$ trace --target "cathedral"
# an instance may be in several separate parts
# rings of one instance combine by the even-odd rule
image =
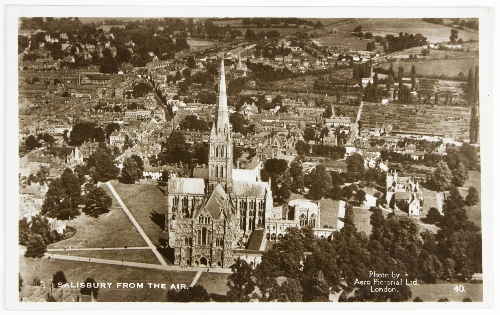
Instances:
[[[182,178],[174,175],[169,178],[166,195],[167,213],[165,217],[165,231],[168,235],[168,241],[169,247],[174,249],[174,264],[182,266],[211,266],[228,267],[234,262],[233,249],[244,248],[255,229],[263,232],[266,215],[271,215],[273,208],[273,202],[270,182],[261,182],[259,169],[253,170],[233,169],[233,143],[227,103],[224,63],[222,58],[220,70],[220,83],[217,116],[212,127],[210,138],[208,172],[199,173],[197,178]]]

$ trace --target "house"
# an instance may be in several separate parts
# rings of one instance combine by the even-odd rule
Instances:
[[[87,74],[83,76],[81,80],[81,84],[95,85],[102,86],[109,85],[110,81],[111,80],[109,75],[97,74]]]
[[[398,172],[392,171],[394,172],[388,172],[386,178],[386,200],[388,203],[390,208],[406,212],[410,215],[419,215],[422,209],[424,199],[418,182],[415,182],[413,178],[398,176]]]
[[[115,146],[121,149],[125,143],[126,137],[127,136],[124,132],[120,132],[116,131],[112,133],[109,138],[110,144],[111,146]]]

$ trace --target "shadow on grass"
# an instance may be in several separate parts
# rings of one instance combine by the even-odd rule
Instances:
[[[151,213],[150,218],[151,220],[163,230],[165,229],[165,214],[159,213],[155,211]]]
[[[167,243],[168,244],[167,240],[161,237],[159,237],[158,242],[160,245],[161,246],[156,246],[157,249],[160,254],[173,265],[174,261],[174,248],[166,247]]]

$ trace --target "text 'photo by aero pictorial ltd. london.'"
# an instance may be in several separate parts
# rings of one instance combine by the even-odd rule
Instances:
[[[62,7],[52,13],[45,7],[8,7],[8,54],[12,79],[8,84],[8,99],[19,106],[10,106],[13,148],[9,152],[13,167],[12,205],[6,228],[19,238],[10,240],[7,259],[17,267],[10,271],[11,289],[7,301],[9,308],[30,310],[55,309],[55,304],[34,304],[25,302],[100,302],[81,306],[92,310],[106,302],[163,302],[126,306],[183,307],[182,302],[219,302],[208,304],[222,309],[243,302],[317,302],[304,305],[323,309],[358,308],[378,302],[373,308],[386,308],[398,301],[398,308],[412,308],[419,301],[422,308],[485,308],[490,306],[490,254],[482,251],[491,240],[489,169],[483,161],[489,157],[489,54],[483,46],[489,33],[487,11],[479,8],[427,17],[426,11],[400,8],[385,15],[383,11],[340,11],[330,17],[320,7],[288,11],[288,16],[275,8],[265,10],[229,8],[198,10],[171,8],[161,17],[161,8],[127,11],[103,9],[98,17],[89,7]]]

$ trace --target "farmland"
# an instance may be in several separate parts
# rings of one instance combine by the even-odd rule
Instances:
[[[437,76],[443,75],[449,77],[457,77],[461,71],[465,79],[470,69],[475,69],[479,62],[478,56],[470,56],[470,57],[461,59],[455,59],[451,60],[447,59],[422,59],[412,60],[408,59],[398,60],[393,62],[393,67],[396,71],[400,66],[405,69],[405,73],[409,74],[412,66],[416,66],[417,77],[422,76],[424,77],[429,76]],[[384,63],[380,65],[385,69],[389,69],[390,65],[389,63]],[[453,64],[453,66],[449,65]]]
[[[427,40],[433,43],[438,42],[448,41],[449,39],[451,27],[424,22],[422,19],[411,19],[407,18],[395,19],[349,19],[342,22],[335,24],[332,28],[339,31],[351,32],[356,26],[362,26],[362,32],[370,32],[375,36],[385,36],[389,34],[391,35],[398,36],[400,32],[412,34],[420,33],[427,38]],[[463,30],[459,30],[459,38],[466,40],[478,40],[478,33]]]

